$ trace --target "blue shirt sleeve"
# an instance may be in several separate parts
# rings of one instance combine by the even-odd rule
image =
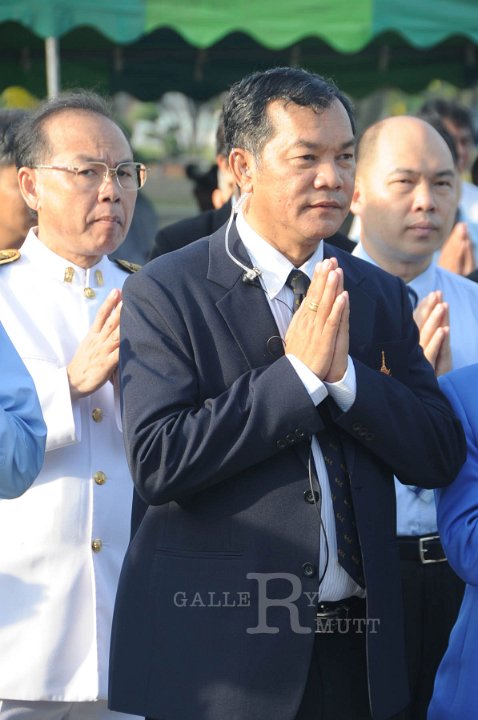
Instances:
[[[0,380],[0,499],[18,497],[30,487],[43,465],[46,437],[46,428],[36,390],[32,379],[6,332],[0,323],[0,354],[2,366],[2,372]]]

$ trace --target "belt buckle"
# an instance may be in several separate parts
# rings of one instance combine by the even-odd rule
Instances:
[[[446,557],[435,559],[433,558],[427,559],[425,555],[427,551],[425,544],[426,542],[434,540],[440,540],[439,535],[432,535],[434,536],[420,537],[418,539],[418,544],[419,554],[420,560],[422,564],[428,564],[446,561]]]
[[[338,605],[334,608],[324,609],[320,610],[320,604],[316,613],[316,621],[326,621],[327,625],[327,632],[335,632],[338,626],[338,620],[347,619],[349,615],[349,607],[346,605]]]

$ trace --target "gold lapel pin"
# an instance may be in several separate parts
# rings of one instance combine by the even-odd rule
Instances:
[[[380,368],[380,372],[387,375],[391,376],[391,371],[386,365],[385,357],[385,353],[382,349],[381,354],[382,360],[382,364]]]

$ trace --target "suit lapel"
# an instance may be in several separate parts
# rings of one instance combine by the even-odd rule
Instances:
[[[284,354],[283,344],[263,288],[258,278],[250,284],[242,281],[244,271],[226,254],[225,245],[224,228],[211,236],[208,276],[209,280],[222,286],[226,291],[217,303],[218,310],[222,315],[250,367],[254,368],[270,364]],[[229,236],[228,247],[233,256],[244,265],[251,267],[250,260],[233,223]]]
[[[375,324],[376,300],[366,292],[366,275],[362,272],[359,262],[347,253],[330,246],[325,241],[324,246],[324,258],[336,257],[344,273],[344,285],[349,294],[350,304],[350,354],[353,358],[355,350],[362,352],[372,342],[372,332]]]

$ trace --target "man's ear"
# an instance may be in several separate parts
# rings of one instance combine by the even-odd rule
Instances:
[[[241,193],[251,193],[253,190],[253,172],[255,168],[255,162],[250,152],[242,148],[236,148],[231,151],[229,158],[229,167],[234,176],[236,184],[240,187]]]
[[[355,215],[360,216],[363,204],[363,195],[362,184],[360,178],[356,177],[354,189],[351,202],[350,211]]]
[[[35,169],[26,167],[21,167],[18,171],[17,175],[20,191],[27,205],[34,211],[38,211],[40,204],[37,185],[37,175]]]

